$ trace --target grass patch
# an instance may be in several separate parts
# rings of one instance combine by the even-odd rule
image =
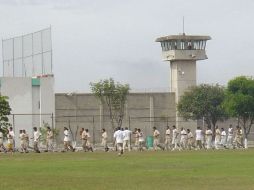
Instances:
[[[254,186],[254,150],[230,150],[226,151],[205,151],[173,152],[154,152],[150,151],[144,152],[131,152],[119,157],[114,152],[106,153],[102,152],[86,153],[52,153],[34,154],[36,153],[23,154],[15,153],[14,155],[6,154],[0,154],[0,189],[17,190],[60,190],[96,189],[100,190],[109,189],[144,189],[148,190],[153,189],[158,189],[162,190],[167,189],[187,190],[211,189],[230,190],[234,189],[243,190],[253,190]]]

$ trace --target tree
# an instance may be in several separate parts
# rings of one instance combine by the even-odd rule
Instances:
[[[123,118],[124,116],[124,108],[130,88],[128,84],[121,84],[117,82],[115,84],[115,82],[111,77],[110,79],[100,80],[99,82],[95,83],[90,83],[92,93],[99,99],[102,104],[107,106],[109,111],[109,114],[113,130],[116,127],[121,127]]]
[[[7,128],[12,125],[9,122],[8,115],[10,115],[11,111],[11,109],[8,101],[8,97],[4,96],[1,96],[0,94],[0,130],[5,133]]]
[[[226,96],[224,104],[224,106],[227,112],[233,117],[237,117],[240,125],[243,127],[244,134],[245,140],[245,146],[247,149],[247,138],[252,126],[254,122],[254,80],[252,77],[240,76],[229,81],[227,87],[226,92]]]
[[[204,119],[204,120],[208,126],[212,128],[214,132],[217,121],[226,119],[226,115],[224,110],[222,106],[225,96],[224,91],[224,89],[218,85],[211,85],[203,84],[201,85],[192,87],[187,91],[184,94],[180,99],[178,103],[177,108],[178,111],[180,116],[181,116],[185,119],[194,119],[192,120]]]

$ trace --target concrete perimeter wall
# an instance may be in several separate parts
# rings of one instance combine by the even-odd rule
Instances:
[[[73,134],[73,139],[80,143],[80,139],[79,132],[81,128],[85,128],[89,129],[93,143],[99,143],[101,140],[101,129],[105,128],[108,132],[109,137],[112,141],[113,130],[110,122],[108,110],[106,106],[102,106],[98,100],[91,94],[76,94],[56,93],[56,128],[60,130],[60,134],[57,140],[60,143],[63,139],[63,127],[67,127],[70,128]],[[147,136],[152,134],[152,127],[154,126],[158,127],[162,134],[161,136],[164,136],[165,127],[175,125],[175,93],[132,93],[128,95],[127,102],[125,106],[125,116],[123,122],[122,127],[127,127],[133,130],[136,128],[141,128]]]

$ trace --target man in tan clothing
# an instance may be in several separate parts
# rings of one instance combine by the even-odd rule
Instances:
[[[219,149],[220,148],[221,136],[221,132],[219,128],[217,127],[219,126],[216,126],[215,135],[215,149]]]
[[[49,128],[51,127],[47,127],[47,131],[46,142],[46,152],[51,151],[53,152],[53,148],[54,150],[53,145],[53,131]]]
[[[165,146],[166,150],[169,150],[171,147],[171,143],[172,141],[171,136],[171,132],[169,126],[167,126],[165,134]]]
[[[106,131],[103,127],[102,132],[102,142],[101,143],[105,150],[105,152],[108,152],[109,150],[107,143],[108,136]]]
[[[82,128],[81,133],[82,147],[85,152],[86,152],[88,148],[87,147],[87,136],[86,132],[84,128]]]
[[[154,128],[153,126],[153,139],[154,137],[153,147],[155,151],[158,150],[158,147],[163,150],[164,150],[164,147],[161,146],[159,140],[160,133],[155,126]]]
[[[134,144],[137,148],[139,145],[139,133],[137,128],[135,128],[133,133],[135,140],[135,144]]]
[[[29,143],[29,136],[26,132],[26,130],[23,130],[24,138],[24,147],[25,153],[28,153]]]
[[[212,133],[213,135],[211,128],[212,127],[208,127],[205,133],[206,141],[206,149],[211,149],[212,147]]]
[[[91,137],[88,129],[85,129],[86,135],[85,140],[86,138],[86,146],[87,150],[93,152],[93,148],[91,142],[90,141]]]
[[[23,131],[23,130],[18,131],[20,132],[19,136],[20,142],[20,152],[23,153],[24,153],[24,149],[25,141],[23,140],[25,140],[24,136],[25,138]]]
[[[191,129],[187,129],[187,146],[190,151],[192,148],[195,148],[195,143],[194,136],[190,130]]]
[[[242,144],[243,140],[243,134],[241,129],[238,125],[236,128],[235,143],[236,141],[236,148],[243,148],[243,142]]]

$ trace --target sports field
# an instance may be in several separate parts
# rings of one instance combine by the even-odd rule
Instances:
[[[0,153],[0,190],[63,190],[96,189],[100,190],[107,189],[127,189],[131,190],[136,189],[154,190],[159,189],[176,190],[197,190],[201,189],[222,190],[254,190],[254,149],[251,150],[205,151],[173,152],[165,152],[161,151],[157,152],[150,151],[144,152],[131,152],[119,157],[115,152],[103,153],[105,152],[83,153],[45,153],[37,154],[33,153],[25,154],[16,153],[13,155]]]

